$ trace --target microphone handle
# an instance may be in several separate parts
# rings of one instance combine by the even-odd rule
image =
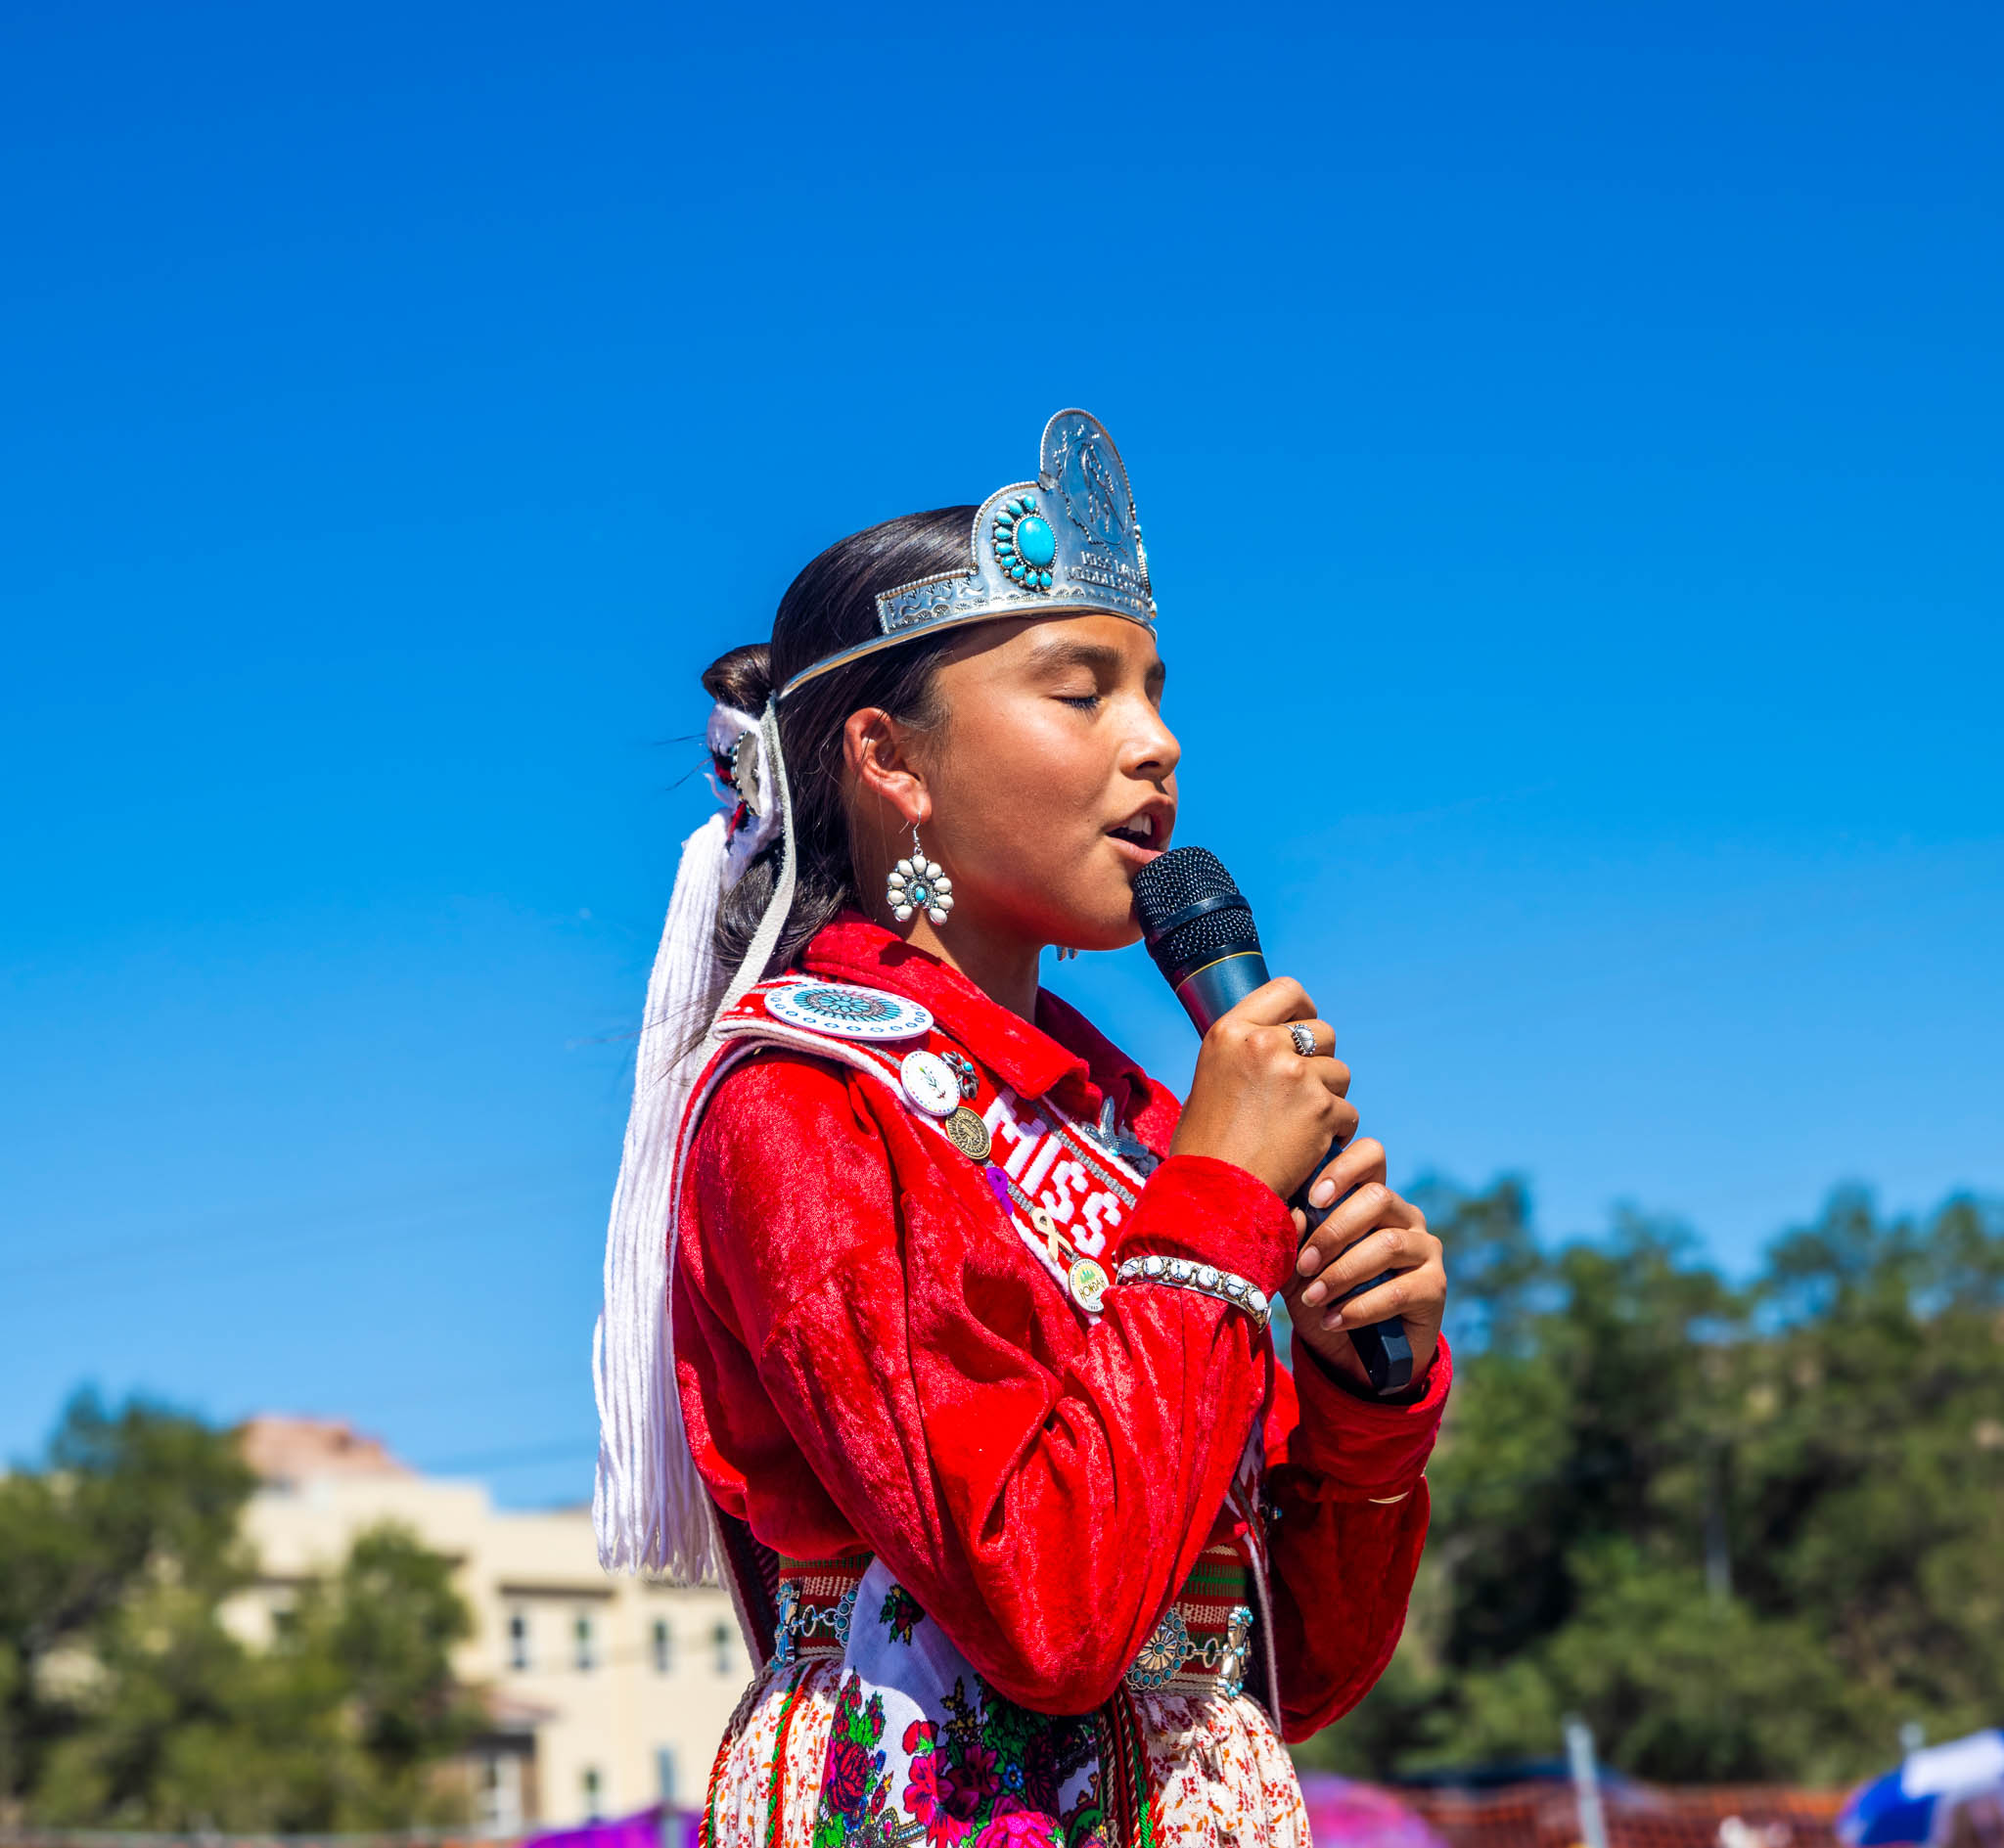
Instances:
[[[1262,954],[1255,950],[1226,957],[1192,972],[1173,988],[1201,1036],[1218,1017],[1269,979]],[[1403,1391],[1412,1381],[1413,1354],[1402,1319],[1393,1316],[1381,1323],[1345,1330],[1376,1392],[1382,1395]],[[1311,1234],[1341,1202],[1322,1208],[1309,1207],[1305,1194],[1315,1175],[1341,1152],[1343,1142],[1337,1141],[1290,1203],[1303,1212]],[[1338,1300],[1346,1301],[1388,1280],[1393,1273],[1387,1272],[1354,1287]]]

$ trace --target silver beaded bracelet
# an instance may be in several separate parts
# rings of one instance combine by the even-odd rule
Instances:
[[[1151,1255],[1126,1260],[1118,1266],[1115,1281],[1118,1284],[1153,1283],[1187,1288],[1208,1295],[1244,1310],[1258,1329],[1266,1327],[1272,1309],[1268,1297],[1249,1280],[1207,1264]]]

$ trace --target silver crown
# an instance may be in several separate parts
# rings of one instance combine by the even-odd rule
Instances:
[[[878,597],[879,636],[831,655],[795,675],[780,692],[782,699],[811,678],[920,634],[980,620],[1032,615],[1106,613],[1126,617],[1153,629],[1157,616],[1138,519],[1123,464],[1112,439],[1093,416],[1071,408],[1056,414],[1043,429],[1038,478],[1002,488],[984,500],[972,524],[970,568],[920,580]]]

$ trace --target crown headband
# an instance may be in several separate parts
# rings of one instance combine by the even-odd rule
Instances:
[[[868,655],[941,628],[996,618],[1108,612],[1154,628],[1157,616],[1139,526],[1124,466],[1112,439],[1094,417],[1073,408],[1054,415],[1043,430],[1037,480],[1013,484],[990,495],[977,512],[970,535],[970,568],[930,577],[878,596],[879,636],[837,652],[794,675],[778,693],[781,700],[811,679]]]

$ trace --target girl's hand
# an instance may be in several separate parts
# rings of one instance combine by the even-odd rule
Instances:
[[[1349,1070],[1333,1058],[1334,1029],[1314,1017],[1313,1004],[1295,979],[1277,978],[1260,987],[1217,1020],[1204,1038],[1191,1089],[1171,1144],[1172,1152],[1207,1155],[1233,1163],[1257,1177],[1285,1199],[1295,1193],[1322,1161],[1333,1142],[1355,1133],[1358,1112],[1346,1101]],[[1294,1020],[1307,1023],[1315,1039],[1316,1054],[1303,1057],[1287,1028]]]
[[[1300,1249],[1296,1275],[1284,1291],[1297,1333],[1321,1359],[1362,1382],[1369,1378],[1345,1330],[1399,1316],[1404,1322],[1414,1360],[1413,1382],[1423,1379],[1434,1359],[1444,1312],[1446,1282],[1440,1240],[1428,1230],[1423,1213],[1386,1186],[1387,1152],[1375,1139],[1362,1139],[1344,1149],[1318,1179],[1316,1193],[1332,1185],[1335,1198],[1354,1188]],[[1337,1307],[1344,1292],[1388,1271],[1395,1274],[1388,1282]]]

